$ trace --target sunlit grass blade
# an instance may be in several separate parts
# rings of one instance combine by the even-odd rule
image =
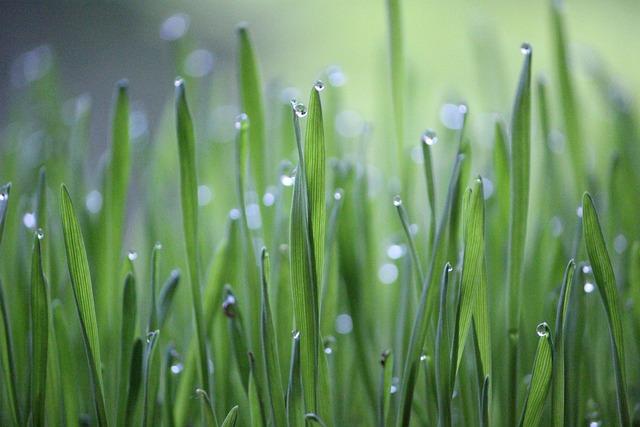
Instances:
[[[508,348],[508,385],[507,390],[508,402],[506,410],[507,425],[515,425],[516,421],[517,393],[517,355],[518,327],[520,312],[520,295],[524,271],[525,251],[529,197],[530,164],[531,92],[531,70],[532,50],[531,46],[525,43],[521,48],[524,57],[514,103],[511,121],[510,201],[509,240],[507,290],[506,304],[507,308]]]
[[[394,126],[397,148],[397,166],[402,165],[402,157],[404,142],[405,104],[405,96],[404,98],[406,73],[405,68],[403,33],[401,7],[401,0],[387,0],[387,14],[389,37],[389,51],[390,65],[391,91],[394,119]]]
[[[180,168],[180,177],[182,216],[189,277],[199,353],[200,378],[203,390],[210,392],[208,361],[208,354],[204,321],[203,322],[202,295],[200,285],[200,278],[198,246],[198,220],[197,183],[194,130],[190,112],[187,102],[185,88],[183,80],[177,79],[175,83],[176,91],[176,123]]]
[[[585,192],[582,203],[583,211],[583,233],[585,245],[598,290],[606,312],[611,338],[616,386],[619,422],[624,426],[631,426],[626,386],[625,353],[623,340],[622,317],[622,312],[619,306],[615,275],[607,249],[595,206],[590,195]]]
[[[155,397],[152,392],[151,381],[150,377],[152,373],[151,371],[153,356],[156,345],[158,339],[159,331],[155,330],[156,331],[149,332],[146,337],[146,344],[144,352],[143,371],[143,411],[142,426],[149,426],[153,425],[153,407],[155,404]]]
[[[450,371],[451,372],[450,363],[456,363],[450,358],[451,354],[451,349],[447,303],[449,276],[453,268],[447,262],[443,272],[440,291],[439,314],[437,326],[435,349],[435,368],[437,390],[438,412],[438,425],[442,427],[449,427],[452,425],[451,412],[451,403],[452,387]]]
[[[174,269],[164,283],[160,292],[158,307],[158,321],[159,327],[163,327],[163,326],[170,311],[180,280],[180,270]]]
[[[276,332],[274,327],[268,290],[268,280],[270,273],[269,257],[266,248],[262,248],[261,255],[262,301],[261,308],[261,322],[262,352],[266,369],[266,377],[268,396],[267,400],[271,407],[270,408],[275,425],[286,426],[286,418],[284,393],[278,355]]]
[[[121,330],[120,339],[120,362],[118,391],[117,422],[117,426],[122,427],[124,426],[127,404],[127,393],[129,385],[129,375],[134,339],[136,331],[137,305],[136,289],[135,278],[132,273],[128,273],[125,278],[122,302]]]
[[[98,426],[107,426],[108,422],[104,396],[99,338],[89,266],[81,230],[67,189],[63,183],[60,194],[60,208],[68,268],[79,318],[93,382],[94,401],[98,419]]]
[[[286,396],[287,422],[287,427],[302,427],[305,425],[304,416],[304,408],[303,393],[301,379],[300,354],[300,333],[294,330],[291,358],[289,381]]]
[[[262,196],[266,187],[268,178],[266,136],[262,89],[258,64],[251,41],[247,25],[244,23],[239,25],[237,31],[239,43],[238,52],[238,79],[240,91],[240,102],[241,108],[249,117],[251,121],[249,154],[251,171],[258,192]]]
[[[377,426],[380,427],[385,427],[387,424],[387,419],[389,415],[389,409],[392,395],[391,391],[393,372],[393,356],[390,350],[386,350],[381,354],[380,363],[382,368],[381,370],[380,385],[378,403]]]
[[[131,354],[131,361],[129,367],[129,377],[126,404],[125,419],[124,426],[134,425],[136,410],[143,382],[144,358],[144,345],[142,339],[137,338],[134,342]]]
[[[239,408],[238,406],[234,406],[229,412],[223,421],[221,425],[221,427],[235,427],[237,422],[238,416],[238,412]]]
[[[566,321],[568,317],[569,304],[571,295],[572,285],[575,268],[575,261],[571,259],[566,268],[557,308],[555,331],[554,354],[554,360],[552,384],[552,417],[554,426],[559,427],[567,425],[567,420],[565,420],[565,348]]]
[[[45,236],[40,228],[35,234],[31,270],[31,326],[32,330],[31,339],[31,400],[31,421],[34,426],[44,425],[45,419],[45,400],[47,381],[47,361],[49,349],[49,330],[50,308],[48,283],[44,275],[42,258],[41,241]]]
[[[519,425],[522,427],[537,427],[540,423],[547,395],[551,384],[553,360],[553,345],[550,330],[546,323],[541,323],[536,328],[539,338],[529,387]]]

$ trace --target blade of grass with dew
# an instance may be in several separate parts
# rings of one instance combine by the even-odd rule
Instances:
[[[559,88],[561,110],[564,122],[567,143],[571,157],[571,162],[576,194],[587,184],[585,173],[585,160],[583,144],[578,117],[580,108],[576,101],[567,50],[568,45],[566,40],[563,15],[563,0],[550,0],[551,8],[552,32],[556,76]]]
[[[158,243],[156,243],[153,248],[151,257],[150,292],[151,296],[150,301],[150,313],[147,328],[148,331],[153,331],[157,329],[159,323],[158,318],[157,289],[159,281],[159,257],[162,246]]]
[[[425,281],[424,271],[417,252],[416,247],[410,228],[410,222],[407,213],[400,196],[394,196],[393,203],[397,210],[409,247],[409,251],[414,268],[415,269],[417,278],[416,283],[419,292],[424,285]]]
[[[148,411],[147,415],[149,423],[153,424],[158,414],[156,410],[158,393],[160,384],[161,372],[161,355],[159,351],[153,351],[148,362],[147,373],[148,377],[146,382],[145,395],[146,393],[145,407]],[[158,331],[158,319],[157,290],[159,282],[160,258],[160,253],[162,249],[162,245],[157,241],[152,250],[151,258],[150,279],[150,291],[151,295],[150,302],[149,318],[146,332]]]
[[[318,403],[317,398],[318,380],[319,352],[320,344],[319,340],[317,279],[312,226],[309,206],[306,167],[300,135],[299,114],[303,116],[301,103],[294,107],[293,115],[298,151],[299,163],[294,185],[294,190],[290,220],[290,262],[295,324],[300,333],[300,362],[305,406],[306,412],[315,412]]]
[[[196,391],[197,396],[199,397],[202,403],[202,407],[204,414],[204,421],[205,419],[204,425],[209,427],[213,427],[217,425],[214,416],[212,408],[212,403],[207,392],[199,387]]]
[[[221,427],[235,427],[237,422],[238,416],[238,412],[239,408],[236,404],[229,412],[223,421],[221,425]]]
[[[546,323],[542,323],[537,326],[536,330],[539,336],[538,344],[534,361],[529,388],[524,404],[523,411],[520,419],[519,426],[524,427],[536,427],[540,424],[547,395],[551,384],[553,361],[553,345],[549,328]]]
[[[619,422],[624,426],[631,426],[626,385],[625,360],[623,337],[622,320],[622,312],[619,306],[615,276],[593,200],[589,194],[585,193],[583,197],[583,233],[586,249],[600,296],[606,311],[611,338],[616,386]]]
[[[165,372],[164,377],[164,384],[163,391],[164,395],[163,414],[163,421],[166,427],[175,427],[174,404],[175,377],[184,369],[180,361],[177,353],[173,345],[169,345],[165,353],[165,358],[164,368]]]
[[[41,243],[44,236],[42,229],[35,232],[31,269],[31,302],[30,306],[31,316],[31,371],[31,384],[30,388],[31,396],[30,403],[31,411],[30,419],[34,426],[44,425],[45,419],[45,404],[47,380],[47,361],[49,349],[49,326],[50,310],[48,282],[44,276]]]
[[[421,140],[422,144],[423,163],[424,167],[428,206],[430,212],[429,233],[429,247],[433,247],[433,242],[435,238],[437,218],[435,185],[434,181],[432,161],[431,148],[438,140],[437,134],[433,130],[429,129],[423,133]]]
[[[564,274],[563,282],[557,307],[555,331],[554,354],[554,361],[552,383],[552,416],[553,426],[560,427],[569,424],[565,418],[565,348],[566,320],[568,316],[569,305],[571,294],[573,278],[575,270],[575,263],[573,259],[569,261]]]
[[[180,166],[180,188],[183,224],[189,279],[191,286],[191,292],[198,347],[198,358],[202,387],[207,393],[211,390],[209,381],[208,354],[202,306],[202,297],[200,285],[200,278],[198,246],[197,240],[198,230],[197,183],[195,152],[195,138],[191,114],[187,103],[185,86],[182,79],[177,79],[175,83],[176,91],[176,124]]]
[[[450,358],[451,354],[451,349],[447,303],[449,275],[452,271],[452,267],[447,263],[444,268],[442,277],[440,293],[439,312],[437,327],[435,349],[435,367],[438,407],[438,426],[443,427],[449,427],[452,425],[451,412],[451,403],[452,387],[450,371],[451,372],[450,363],[456,363]]]
[[[394,120],[394,126],[397,148],[396,154],[397,158],[396,168],[402,165],[404,138],[404,125],[405,121],[404,106],[405,79],[406,77],[404,53],[401,0],[386,0],[386,6],[387,18],[388,22],[389,40],[390,73],[391,83],[391,91]]]
[[[246,24],[240,24],[237,29],[239,43],[238,54],[238,78],[240,90],[240,101],[241,109],[251,118],[250,141],[249,152],[251,172],[256,185],[256,189],[260,196],[264,194],[268,180],[267,161],[268,150],[266,144],[266,136],[263,101],[263,94],[261,84],[259,68]]]
[[[131,359],[129,367],[129,384],[127,392],[125,420],[124,425],[127,426],[134,425],[138,400],[139,399],[140,391],[143,381],[144,359],[144,353],[145,351],[142,339],[136,338],[132,346]]]
[[[90,271],[81,230],[66,186],[62,183],[60,195],[60,209],[62,220],[65,246],[68,268],[82,330],[85,347],[92,376],[94,400],[98,419],[97,420],[99,427],[108,426],[102,375],[102,366],[100,352],[100,346]]]
[[[385,427],[387,424],[387,419],[389,415],[389,409],[392,395],[390,391],[392,386],[393,366],[393,356],[390,349],[382,352],[380,359],[381,370],[379,391],[378,398],[378,406],[377,427]]]
[[[419,363],[430,322],[430,316],[433,311],[431,300],[434,294],[432,288],[435,286],[432,281],[437,263],[445,264],[446,248],[447,244],[445,236],[451,211],[451,206],[459,184],[461,164],[464,160],[464,155],[457,154],[451,176],[447,196],[434,241],[433,252],[431,259],[429,274],[422,283],[422,289],[418,307],[412,329],[409,345],[406,351],[406,357],[403,368],[400,386],[400,392],[396,425],[399,427],[408,425],[410,420],[415,384],[417,379]]]
[[[231,346],[235,356],[240,377],[246,393],[248,393],[248,384],[250,373],[250,368],[248,359],[246,355],[249,351],[248,346],[248,336],[245,330],[242,316],[242,312],[238,306],[238,301],[230,285],[225,285],[222,305],[224,313],[228,320],[229,336],[231,342]]]
[[[176,269],[171,271],[169,276],[165,281],[160,292],[157,312],[158,310],[158,323],[160,328],[162,328],[167,318],[174,300],[180,281],[180,271]],[[205,319],[207,318],[205,314]]]
[[[491,373],[491,349],[487,300],[487,276],[485,254],[484,226],[485,222],[483,180],[478,176],[472,188],[468,188],[465,194],[464,231],[463,229],[464,250],[460,291],[460,299],[456,316],[452,352],[452,373],[451,384],[455,384],[456,374],[462,357],[462,353],[471,322],[473,316],[481,361],[481,378]]]
[[[274,425],[281,426],[285,426],[286,422],[286,415],[284,403],[284,393],[278,355],[277,341],[269,299],[268,286],[268,279],[270,275],[269,255],[264,247],[261,252],[262,303],[261,306],[261,322],[262,352],[266,369],[266,376],[268,393],[268,401],[270,401],[270,410],[272,414]]]
[[[304,413],[304,398],[303,393],[300,360],[300,333],[294,330],[293,335],[289,381],[286,396],[287,422],[287,427],[301,427],[305,426]]]
[[[152,392],[151,382],[150,377],[153,358],[154,353],[159,334],[159,330],[155,330],[146,334],[146,344],[144,352],[143,367],[143,411],[142,426],[149,426],[153,425],[153,407],[155,403],[155,397]]]
[[[520,47],[524,57],[514,103],[511,121],[510,201],[509,238],[507,293],[506,305],[507,309],[508,353],[507,407],[505,412],[507,425],[516,425],[517,393],[518,330],[520,318],[520,296],[523,278],[525,255],[525,247],[529,198],[530,162],[531,91],[530,89],[532,50],[531,46],[525,43]]]
[[[127,392],[129,385],[129,376],[127,375],[130,370],[134,339],[136,329],[137,307],[137,302],[135,278],[130,271],[125,277],[122,301],[120,356],[119,383],[118,387],[117,426],[124,427],[127,404]]]

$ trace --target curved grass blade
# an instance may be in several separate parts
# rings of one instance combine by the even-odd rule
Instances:
[[[158,312],[158,321],[159,327],[163,327],[173,302],[180,280],[180,271],[176,269],[172,271],[162,287],[159,297]]]
[[[241,109],[251,118],[249,158],[253,178],[260,196],[264,193],[267,183],[267,158],[266,135],[262,92],[259,68],[250,38],[247,25],[242,24],[238,26],[237,32],[239,41],[238,64]]]
[[[561,427],[568,424],[568,420],[565,420],[565,346],[566,322],[568,318],[568,312],[575,266],[573,258],[569,262],[564,273],[564,277],[557,308],[554,349],[554,362],[552,384],[552,415],[553,425],[557,427]]]
[[[619,307],[615,276],[595,207],[590,195],[586,192],[583,197],[583,233],[586,249],[600,296],[606,311],[610,331],[617,391],[618,414],[621,425],[626,426],[631,425],[626,387],[626,380],[622,320],[622,313]]]
[[[530,384],[519,425],[522,427],[537,427],[540,423],[546,398],[551,384],[553,360],[553,345],[549,328],[546,323],[542,323],[537,326],[536,330],[539,336],[538,344],[534,361]]]
[[[322,427],[326,427],[325,423],[320,416],[314,413],[309,413],[305,414],[305,420],[309,421],[309,425],[314,423]]]
[[[35,234],[31,268],[31,326],[32,330],[31,337],[31,388],[31,421],[35,427],[45,424],[45,401],[47,381],[47,362],[49,347],[49,327],[50,309],[48,284],[44,275],[42,257],[41,241],[45,236],[40,228]]]
[[[286,417],[284,395],[277,348],[277,341],[269,299],[268,290],[268,278],[270,274],[269,258],[266,248],[262,248],[261,255],[262,301],[261,308],[261,324],[262,350],[266,372],[267,401],[270,405],[271,416],[275,425],[282,426],[286,426]]]
[[[300,333],[294,330],[291,358],[289,381],[286,396],[287,422],[287,427],[302,427],[305,425],[304,414],[304,408],[303,393],[301,379],[300,356]]]
[[[60,207],[68,268],[77,309],[79,316],[93,382],[94,401],[96,408],[99,426],[108,426],[101,368],[100,346],[91,280],[87,256],[81,230],[66,186],[62,183],[60,197]]]
[[[180,172],[181,200],[183,223],[189,277],[199,353],[198,362],[199,362],[202,387],[205,391],[210,392],[210,386],[208,366],[208,354],[205,327],[203,319],[202,296],[200,285],[200,278],[198,246],[197,240],[198,234],[197,178],[196,173],[195,148],[195,138],[192,120],[187,102],[184,82],[181,78],[175,81],[176,93],[176,111],[177,135],[180,165]]]
[[[438,410],[438,425],[442,427],[449,427],[452,425],[451,412],[451,404],[452,386],[450,373],[451,369],[450,365],[453,361],[450,357],[451,354],[450,335],[448,328],[449,321],[447,313],[447,296],[449,277],[452,267],[447,263],[445,266],[442,277],[440,293],[439,313],[436,336],[435,351],[435,368],[437,390]]]
[[[529,198],[530,161],[531,95],[531,70],[532,50],[531,46],[525,43],[521,47],[524,57],[512,113],[511,126],[510,205],[509,238],[507,295],[506,304],[507,308],[508,348],[508,380],[507,395],[510,399],[506,409],[507,425],[515,425],[516,421],[517,393],[517,350],[520,297],[524,268],[525,246]]]
[[[131,359],[129,373],[129,384],[127,393],[125,419],[124,426],[135,425],[134,420],[135,419],[137,403],[139,398],[143,378],[144,362],[144,345],[142,339],[136,337],[131,354]]]
[[[238,410],[239,408],[236,404],[229,412],[223,421],[221,425],[221,427],[235,427],[237,422],[238,416]]]
[[[155,396],[152,392],[153,387],[151,385],[151,370],[154,352],[158,338],[159,332],[160,331],[157,330],[147,333],[144,355],[143,368],[144,388],[143,413],[142,426],[149,426],[153,425],[153,407],[155,404]]]
[[[127,392],[129,385],[129,374],[132,355],[134,338],[136,329],[137,307],[137,302],[135,278],[130,271],[125,278],[122,302],[120,357],[119,383],[118,388],[117,426],[124,426],[127,404]]]
[[[409,250],[411,258],[416,270],[418,291],[420,291],[425,282],[425,278],[424,271],[417,252],[415,243],[410,228],[410,222],[405,208],[400,197],[401,196],[394,196],[393,203],[397,210],[406,237],[409,244]]]

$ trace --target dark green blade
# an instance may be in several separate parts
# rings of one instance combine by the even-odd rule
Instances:
[[[124,427],[127,405],[127,393],[129,386],[129,375],[135,332],[136,334],[137,303],[135,277],[130,271],[125,278],[122,302],[121,333],[120,336],[120,369],[118,391],[117,426]]]
[[[163,327],[164,324],[167,318],[174,300],[180,281],[180,271],[176,269],[172,271],[170,275],[164,283],[160,292],[158,307],[158,321],[159,327]]]
[[[238,412],[239,408],[236,404],[229,412],[223,421],[221,425],[221,427],[235,427],[238,417]]]
[[[522,427],[537,427],[540,423],[547,395],[551,384],[553,360],[553,345],[549,328],[546,322],[538,325],[536,329],[539,336],[538,344],[534,361],[530,384],[519,425]]]

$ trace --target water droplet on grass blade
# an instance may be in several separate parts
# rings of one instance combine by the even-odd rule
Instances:
[[[395,260],[400,258],[404,255],[405,251],[405,248],[401,245],[395,244],[391,244],[387,249],[386,253],[389,258]]]
[[[341,200],[344,194],[344,190],[340,188],[338,188],[334,193],[334,199],[338,201]]]
[[[302,118],[306,116],[307,114],[307,109],[305,105],[301,103],[297,102],[294,104],[293,109],[297,117]]]
[[[246,113],[242,113],[237,116],[236,116],[234,125],[236,130],[244,130],[248,129],[249,125],[249,118],[247,114]]]
[[[183,364],[178,362],[178,363],[171,365],[170,369],[172,374],[176,375],[182,372],[184,368]]]
[[[316,80],[316,81],[314,84],[314,89],[319,92],[323,91],[325,88],[325,84],[320,80]]]
[[[239,219],[241,214],[239,209],[235,208],[230,210],[229,217],[230,219],[235,220]]]
[[[171,16],[164,21],[161,26],[160,31],[160,36],[163,40],[170,41],[174,41],[184,36],[187,31],[189,27],[190,21],[189,16],[183,13],[179,13]]]
[[[585,293],[591,293],[595,290],[595,286],[593,283],[589,282],[585,282],[584,286],[583,288]]]
[[[378,277],[380,281],[384,284],[392,284],[397,280],[399,272],[397,266],[392,263],[385,263],[379,268],[378,273]]]
[[[541,322],[543,323],[538,324],[536,328],[536,330],[537,334],[541,337],[547,337],[549,334],[550,330],[548,324],[545,322]]]
[[[8,194],[6,192],[2,191],[1,193],[0,191],[0,201],[6,201],[8,198]]]
[[[31,212],[26,212],[28,213],[25,213],[22,220],[25,227],[29,229],[33,229],[36,225],[36,218],[35,214]]]
[[[130,261],[134,261],[138,258],[138,254],[137,251],[133,250],[129,250],[127,256],[127,257]]]
[[[44,237],[44,232],[42,228],[38,228],[36,235],[39,240],[42,240]]]
[[[422,142],[425,144],[430,146],[435,144],[438,142],[438,138],[437,134],[434,130],[430,129],[426,129],[428,130],[425,130],[421,137]]]
[[[275,202],[275,195],[271,192],[266,192],[263,197],[263,202],[264,206],[268,207],[272,206]]]
[[[522,54],[525,55],[530,55],[532,51],[532,48],[530,44],[525,42],[524,44],[523,42],[520,48]]]
[[[184,79],[180,77],[177,77],[174,82],[174,86],[177,88],[178,87],[184,86]]]
[[[162,249],[162,244],[160,242],[156,242],[154,246],[154,249],[158,250]]]
[[[396,207],[398,207],[402,205],[402,200],[400,196],[398,195],[397,195],[393,197],[393,205]]]
[[[295,181],[295,176],[291,175],[283,174],[280,177],[280,181],[282,185],[286,187],[292,187]]]
[[[102,194],[96,190],[91,190],[87,195],[85,199],[85,205],[88,211],[93,214],[98,213],[101,209],[103,201]]]
[[[584,264],[582,268],[582,272],[585,274],[589,274],[592,273],[592,267],[588,264]]]

